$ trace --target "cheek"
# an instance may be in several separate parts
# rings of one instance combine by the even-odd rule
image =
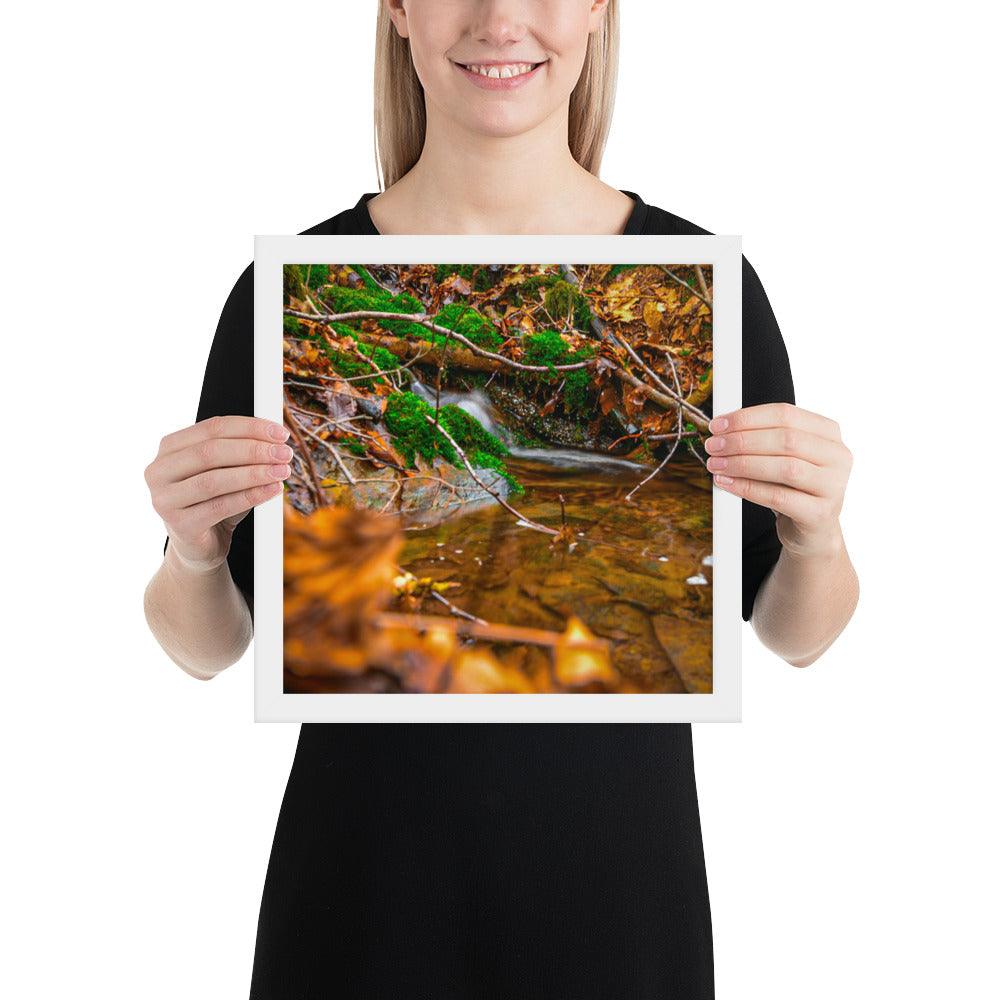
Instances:
[[[532,23],[533,34],[552,58],[551,69],[561,78],[567,74],[576,77],[585,57],[589,38],[589,2],[585,0],[553,0],[553,2],[541,4],[539,15]]]
[[[420,37],[410,34],[410,51],[415,71],[425,88],[433,89],[435,79],[439,78],[449,66],[444,54],[448,46],[440,46],[435,40],[425,37]]]
[[[446,56],[462,39],[461,22],[450,15],[451,8],[459,5],[444,3],[439,0],[418,0],[408,7],[409,47],[414,67],[421,81],[428,81],[423,85],[433,84],[433,79],[443,77],[451,68]]]

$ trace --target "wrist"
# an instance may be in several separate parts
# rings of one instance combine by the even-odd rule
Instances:
[[[165,563],[172,576],[179,579],[206,578],[216,576],[227,567],[227,559],[225,555],[208,559],[192,559],[183,555],[175,541],[171,538],[167,546],[165,557]]]
[[[783,515],[778,515],[776,519],[777,532],[785,552],[793,559],[821,559],[832,560],[837,558],[846,550],[839,520],[807,529],[803,528]]]

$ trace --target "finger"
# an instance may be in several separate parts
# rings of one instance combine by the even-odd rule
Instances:
[[[283,480],[290,475],[290,464],[275,463],[213,468],[164,487],[157,496],[157,507],[162,510],[180,510],[216,497]]]
[[[195,475],[219,468],[255,465],[264,465],[290,462],[293,450],[286,444],[265,440],[209,437],[162,458],[157,460],[153,480],[154,484],[165,485],[181,482]]]
[[[222,415],[207,418],[180,430],[167,435],[161,441],[158,455],[166,455],[197,444],[209,438],[249,438],[272,442],[283,442],[288,438],[290,431],[281,424],[262,418],[239,415]]]
[[[837,464],[843,449],[839,443],[804,430],[788,427],[783,428],[772,427],[758,430],[734,430],[705,439],[705,448],[708,454],[726,456],[740,454],[771,455],[786,455],[796,457],[820,466]]]
[[[714,477],[715,483],[721,488],[742,498],[770,509],[777,513],[786,515],[794,521],[804,525],[819,523],[828,513],[829,504],[826,499],[807,494],[782,484],[739,478],[735,478],[720,474]]]
[[[789,403],[780,402],[763,404],[744,408],[714,417],[710,423],[710,429],[715,433],[734,431],[744,431],[772,427],[797,428],[831,440],[841,440],[839,424],[829,418]]]
[[[274,482],[218,496],[187,508],[175,519],[185,534],[195,537],[205,532],[227,518],[233,517],[280,494],[283,489],[283,482]]]
[[[709,471],[723,473],[730,477],[787,485],[815,496],[825,496],[829,494],[831,485],[829,473],[821,467],[794,457],[780,456],[741,455],[729,457],[713,456],[709,457],[707,464]]]

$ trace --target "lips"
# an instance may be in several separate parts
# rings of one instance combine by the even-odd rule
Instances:
[[[487,62],[463,64],[454,63],[457,69],[472,83],[482,89],[493,90],[510,90],[522,86],[536,76],[545,63],[517,62]]]

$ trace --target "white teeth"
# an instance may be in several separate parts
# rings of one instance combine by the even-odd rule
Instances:
[[[525,74],[532,70],[534,64],[524,63],[510,64],[483,66],[472,64],[466,66],[465,68],[470,71],[493,78],[507,78]]]

